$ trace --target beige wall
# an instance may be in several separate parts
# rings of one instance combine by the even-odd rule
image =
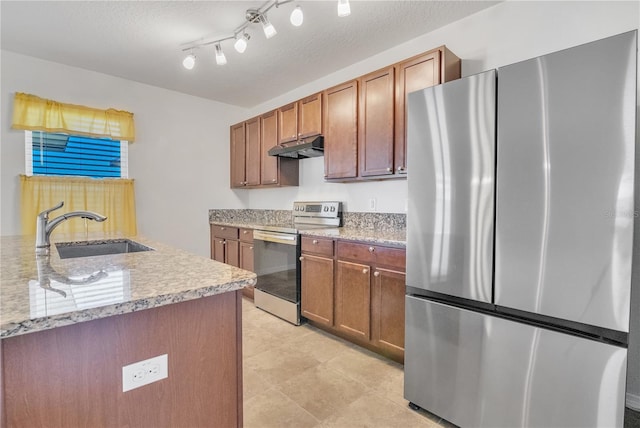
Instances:
[[[2,141],[0,147],[0,235],[20,234],[18,174],[24,173],[24,132],[10,129],[13,93],[24,92],[64,102],[87,105],[98,108],[115,108],[134,112],[137,140],[129,146],[129,174],[135,181],[138,229],[141,234],[202,255],[209,255],[208,209],[212,207],[241,207],[246,205],[246,195],[236,194],[229,189],[229,160],[228,127],[230,123],[241,120],[245,114],[244,109],[90,71],[41,60],[1,50],[1,74],[0,89]]]

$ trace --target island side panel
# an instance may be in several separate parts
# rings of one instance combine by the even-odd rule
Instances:
[[[241,290],[208,297],[4,339],[2,344],[4,395],[7,426],[222,426],[227,427],[242,426],[241,307]],[[122,366],[163,354],[168,354],[168,378],[127,392],[122,393]]]

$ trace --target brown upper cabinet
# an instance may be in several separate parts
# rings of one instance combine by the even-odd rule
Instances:
[[[256,186],[260,184],[260,143],[261,139],[260,132],[260,117],[256,117],[247,121],[245,127],[246,139],[245,143],[246,147],[245,172],[245,186]]]
[[[297,140],[298,138],[298,113],[297,102],[295,102],[282,107],[277,110],[278,123],[279,139],[279,144]]]
[[[357,174],[358,112],[358,81],[354,80],[326,90],[324,94],[324,109],[325,113],[324,136],[325,180],[335,179],[341,180],[355,178]]]
[[[340,182],[390,178],[405,178],[407,173],[406,162],[407,151],[406,136],[406,100],[408,93],[459,78],[461,74],[461,60],[445,47],[437,48],[286,105],[255,119],[231,127],[231,187],[257,187],[298,185],[298,160],[270,157],[267,152],[271,147],[320,134],[324,135],[324,180]]]
[[[394,67],[392,66],[367,75],[360,78],[359,83],[360,92],[359,97],[358,144],[359,172],[360,177],[387,175],[393,174],[394,170],[394,96],[395,90]]]
[[[277,110],[273,111],[260,116],[232,126],[231,131],[231,188],[252,188],[278,186],[298,186],[299,174],[298,162],[293,159],[285,159],[268,156],[268,150],[276,145],[278,140],[277,123]]]
[[[231,126],[230,133],[230,152],[231,158],[230,173],[230,182],[232,188],[237,187],[243,187],[245,182],[245,161],[246,157],[245,136],[245,123],[243,122],[238,124]]]
[[[278,118],[279,144],[281,144],[316,135],[322,134],[322,121],[323,117],[322,110],[322,93],[318,93],[281,107],[277,111]]]
[[[443,46],[428,52],[358,78],[357,146],[356,157],[358,162],[351,165],[356,169],[356,173],[342,174],[326,174],[325,179],[332,181],[351,181],[374,178],[385,178],[404,177],[406,173],[406,98],[408,93],[460,77],[460,59]],[[338,169],[345,170],[344,163],[350,161],[342,157],[344,149],[344,141],[334,141],[334,137],[340,140],[341,136],[330,136],[327,130],[328,126],[325,122],[325,171],[335,171],[334,162],[339,162]],[[330,105],[325,108],[326,121],[337,114]]]
[[[231,156],[231,187],[243,187],[258,186],[260,183],[260,118],[256,117],[247,121],[231,126],[231,144],[230,148]]]
[[[395,174],[406,174],[406,100],[408,93],[419,90],[438,84],[457,79],[461,77],[461,62],[459,58],[444,46],[408,59],[395,65],[396,75],[395,115],[394,168]]]
[[[323,130],[323,114],[322,93],[318,93],[304,98],[298,102],[298,133],[299,139],[322,134]]]

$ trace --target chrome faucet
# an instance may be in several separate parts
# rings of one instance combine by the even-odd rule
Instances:
[[[88,211],[74,211],[63,214],[49,222],[49,213],[60,208],[64,205],[64,200],[57,205],[38,214],[36,228],[36,254],[48,254],[50,246],[50,236],[54,228],[64,221],[70,218],[77,217],[93,220],[100,222],[105,221],[107,217]]]

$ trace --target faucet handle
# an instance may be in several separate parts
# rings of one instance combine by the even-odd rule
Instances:
[[[38,217],[44,217],[48,216],[49,213],[55,210],[59,209],[64,206],[64,201],[61,201],[60,203],[53,207],[45,210],[38,214]]]

